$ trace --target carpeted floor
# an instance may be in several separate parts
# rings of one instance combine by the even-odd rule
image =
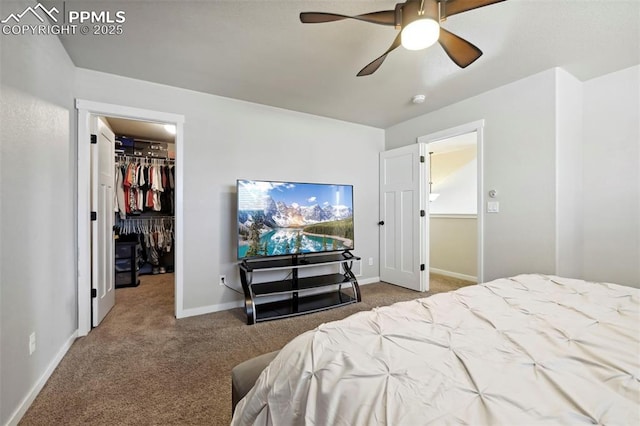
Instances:
[[[322,312],[247,326],[244,310],[240,308],[178,320],[174,319],[173,274],[152,276],[142,276],[140,287],[117,289],[115,306],[100,326],[85,337],[77,339],[21,421],[20,425],[227,425],[231,419],[231,395],[230,372],[235,365],[257,355],[279,349],[297,335],[326,322],[341,319],[356,312],[458,288],[472,283],[431,274],[431,292],[426,294],[383,283],[361,286],[363,302]]]

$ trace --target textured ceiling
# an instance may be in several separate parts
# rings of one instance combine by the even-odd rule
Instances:
[[[124,34],[117,36],[61,36],[62,42],[76,66],[199,91],[383,128],[558,65],[583,81],[640,63],[640,0],[510,0],[450,17],[442,26],[483,49],[484,55],[466,69],[457,68],[438,45],[423,51],[414,52],[399,48],[392,52],[377,72],[369,77],[355,77],[360,69],[387,49],[396,35],[396,29],[352,20],[315,25],[301,24],[298,18],[300,11],[327,11],[344,14],[356,14],[394,8],[394,1],[268,1],[119,1],[77,2],[68,0],[64,7],[94,10],[125,10]],[[412,95],[426,94],[426,102],[420,105],[411,104]]]

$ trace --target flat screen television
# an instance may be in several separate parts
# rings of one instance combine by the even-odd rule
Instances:
[[[353,201],[353,185],[346,185],[248,180],[237,180],[238,259],[351,250],[354,246]]]

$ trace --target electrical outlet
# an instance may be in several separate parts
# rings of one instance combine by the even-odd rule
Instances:
[[[226,283],[226,276],[224,275],[220,275],[219,278],[219,284],[220,286],[224,286]]]
[[[29,337],[29,355],[31,355],[35,352],[36,348],[36,333],[34,332],[32,332]]]

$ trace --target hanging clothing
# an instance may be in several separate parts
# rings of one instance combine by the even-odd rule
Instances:
[[[123,156],[118,162],[115,168],[114,186],[115,184],[114,209],[122,219],[128,216],[136,216],[148,211],[161,212],[167,214],[174,214],[175,210],[174,190],[175,186],[174,167],[162,160]]]
[[[122,169],[120,165],[116,162],[114,173],[115,176],[114,207],[115,212],[119,213],[120,219],[125,219],[126,217],[125,194],[124,196],[123,180]]]

